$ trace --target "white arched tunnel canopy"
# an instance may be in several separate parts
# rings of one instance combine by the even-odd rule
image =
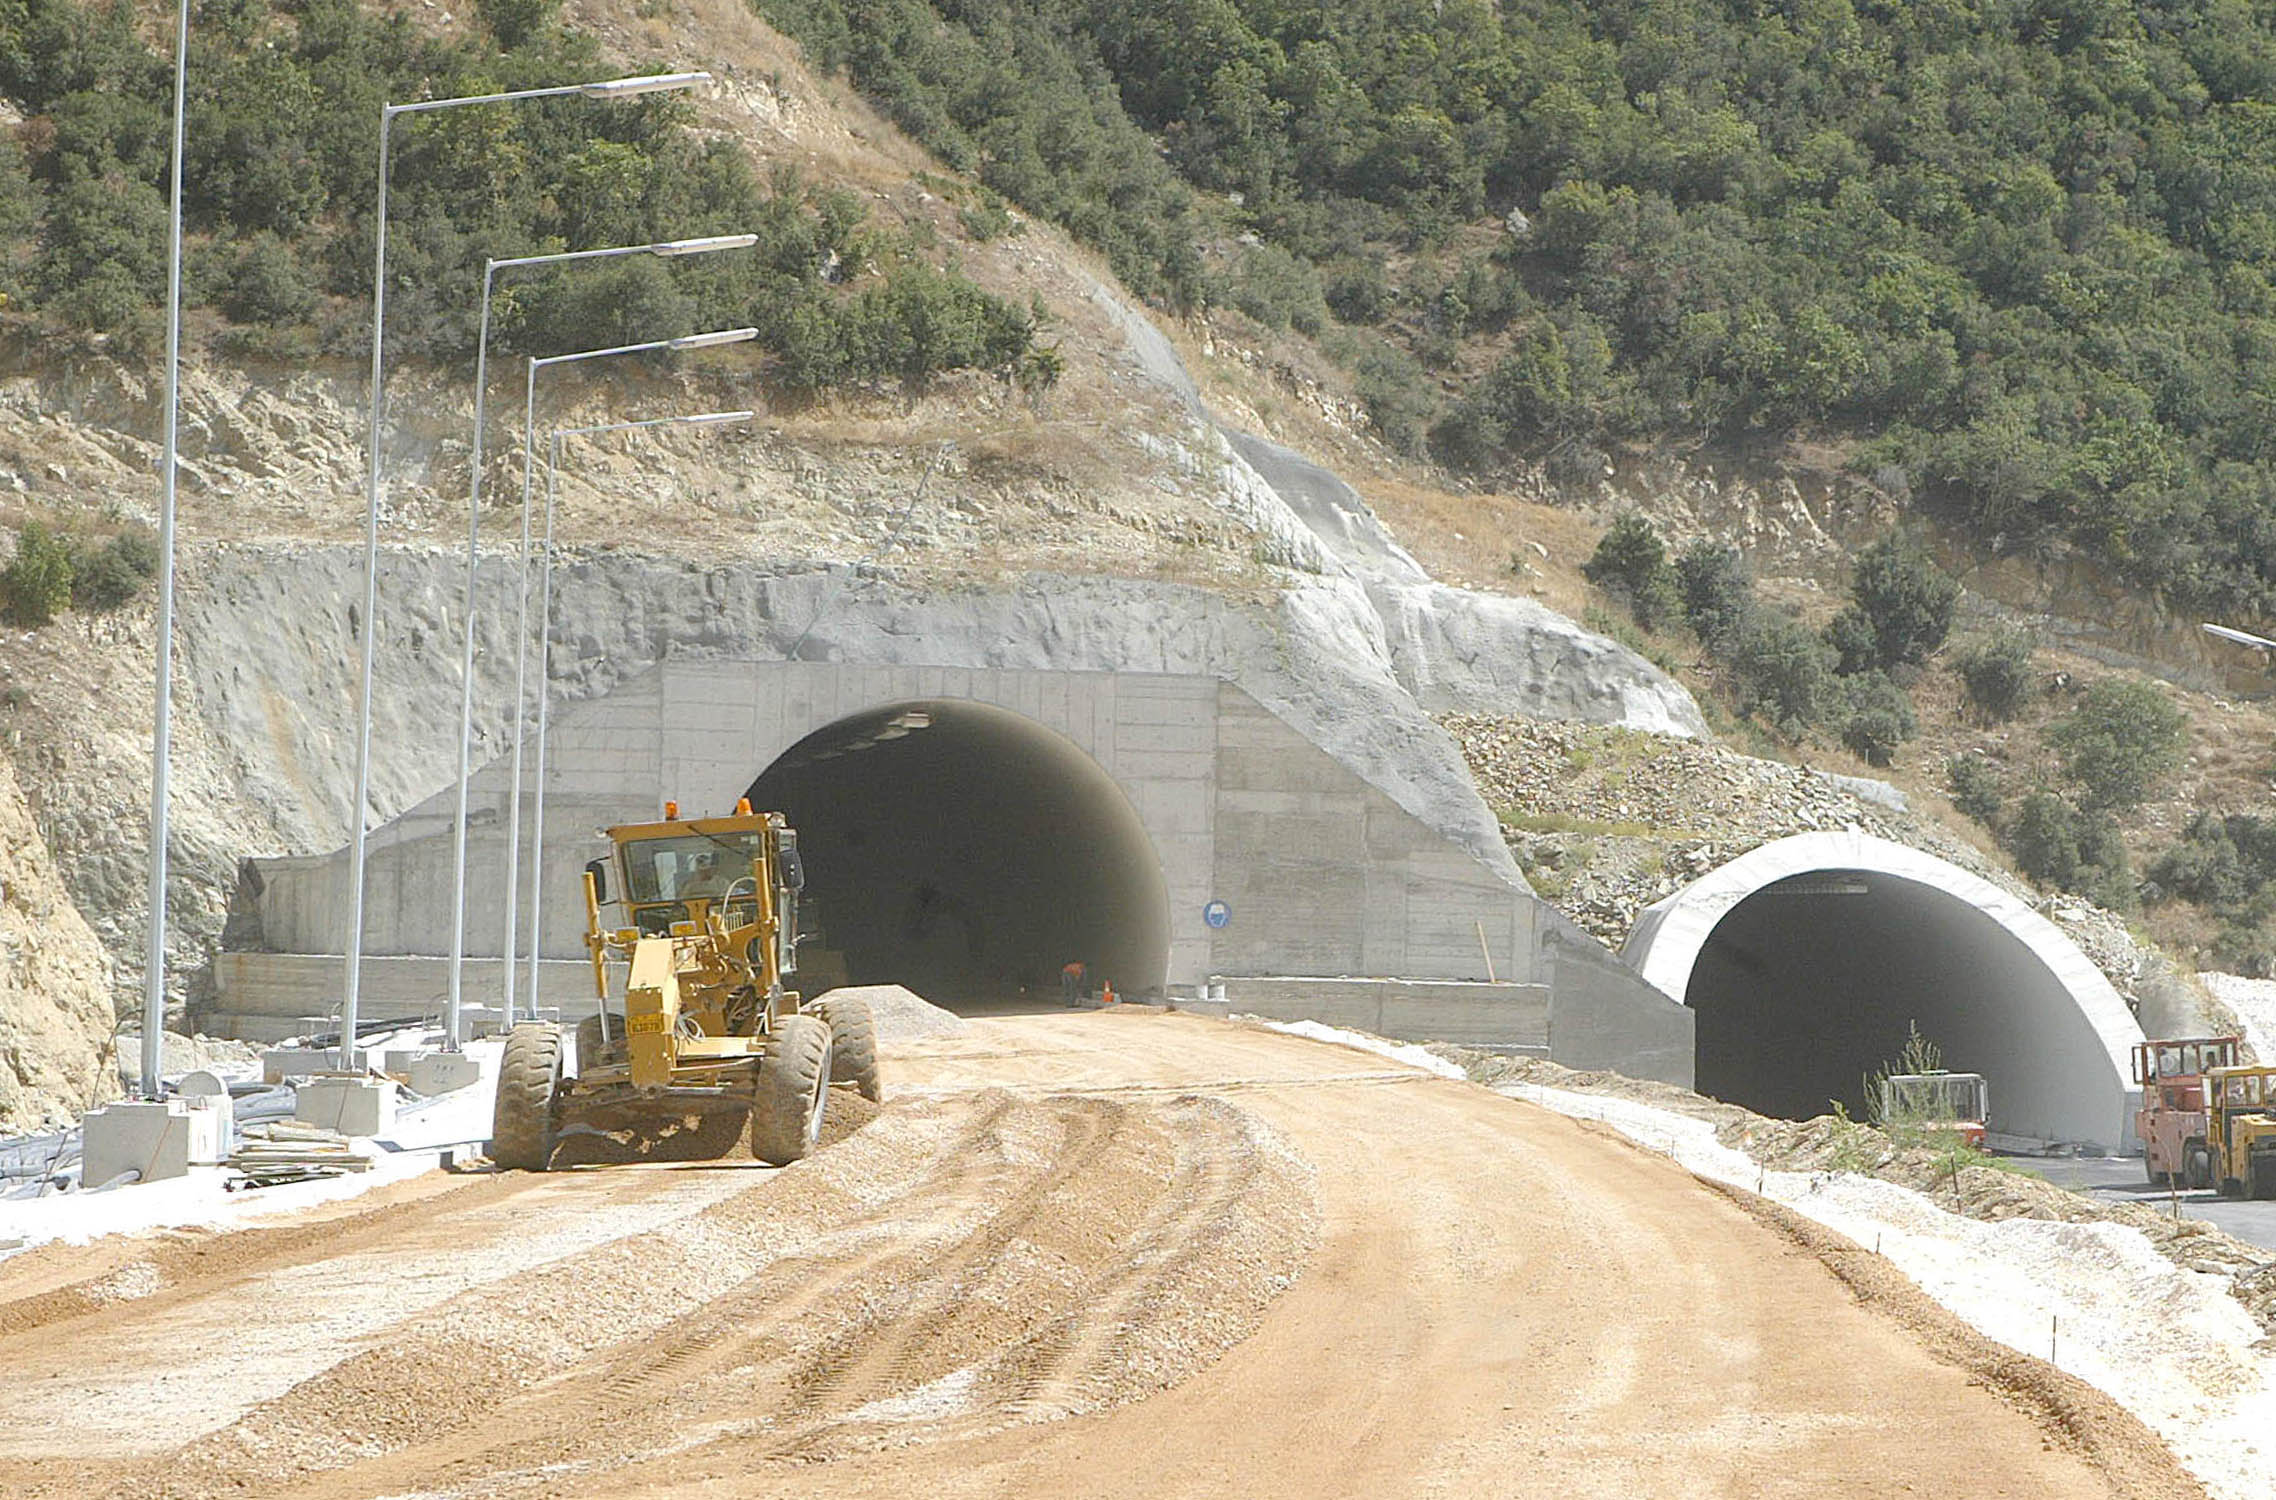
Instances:
[[[1825,1112],[1833,1099],[1860,1110],[1864,1078],[1894,1060],[1911,1024],[1940,1046],[1949,1069],[1981,1073],[1989,1080],[1991,1131],[2038,1140],[2115,1146],[2130,1139],[2129,1052],[2141,1029],[2107,979],[2068,938],[2022,900],[1944,860],[1851,830],[1801,835],[1769,843],[1710,873],[1641,913],[1621,955],[1659,990],[1691,1007],[1697,1017],[1697,1078],[1700,1091],[1770,1114],[1798,1119]]]

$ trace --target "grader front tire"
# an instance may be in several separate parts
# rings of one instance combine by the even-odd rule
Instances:
[[[494,1106],[491,1156],[499,1167],[509,1170],[546,1171],[554,1143],[554,1108],[562,1077],[562,1041],[559,1027],[547,1023],[529,1022],[516,1025],[508,1036],[501,1060]]]
[[[822,1000],[814,1011],[825,1019],[830,1029],[832,1047],[831,1082],[853,1084],[864,1098],[874,1102],[882,1101],[882,1084],[874,1019],[866,1001],[859,999]]]
[[[751,1156],[770,1165],[783,1166],[806,1157],[818,1143],[831,1071],[831,1028],[819,1016],[801,1014],[787,1017],[775,1032],[757,1070],[749,1132]]]

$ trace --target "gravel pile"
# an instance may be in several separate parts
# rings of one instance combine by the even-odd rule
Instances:
[[[931,1036],[956,1035],[968,1029],[964,1020],[954,1013],[930,1003],[904,987],[892,984],[842,987],[828,992],[828,999],[860,999],[868,1004],[880,1043],[898,1043]]]

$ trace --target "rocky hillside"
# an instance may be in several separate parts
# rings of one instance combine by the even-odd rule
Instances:
[[[1636,655],[1533,600],[1442,585],[1402,547],[1361,492],[1271,431],[1241,387],[1253,366],[1152,316],[1057,231],[1031,222],[975,234],[970,186],[925,158],[737,5],[701,0],[668,11],[598,3],[573,12],[620,66],[700,62],[723,80],[699,108],[699,130],[746,151],[761,174],[782,166],[859,193],[867,212],[995,295],[1037,307],[1064,374],[1031,392],[974,372],[790,398],[733,351],[663,366],[557,373],[540,404],[549,428],[751,404],[764,410],[749,428],[572,443],[559,486],[563,629],[552,688],[568,698],[602,691],[668,653],[748,654],[1211,672],[1241,682],[1415,812],[1522,882],[1436,711],[1546,714],[1692,734],[1705,726],[1687,692]],[[365,395],[357,360],[238,358],[200,361],[185,376],[170,991],[177,1007],[194,999],[244,857],[335,848],[350,829]],[[149,598],[0,637],[0,717],[36,828],[57,852],[62,892],[103,942],[87,952],[122,1012],[138,1006],[152,629]],[[372,817],[383,819],[445,785],[455,764],[460,588],[473,396],[464,370],[404,362],[390,381]],[[19,342],[0,378],[0,529],[93,537],[154,519],[159,388],[143,365],[97,340],[67,351]],[[503,744],[512,671],[508,559],[519,523],[519,390],[502,379],[490,402],[476,713],[481,754]],[[43,1083],[30,1111],[80,1104],[109,1018],[84,985],[74,999],[87,1039],[49,1036],[25,1067]],[[1348,439],[1345,415],[1324,399],[1308,409]]]
[[[1643,909],[1761,844],[1800,832],[1851,828],[1932,853],[2029,901],[2091,957],[2154,1035],[2237,1028],[2222,1001],[2114,914],[2075,896],[2034,891],[1951,815],[1942,818],[1887,781],[1754,758],[1722,745],[1611,727],[1451,714],[1444,719],[1501,823],[1504,836],[1533,888],[1610,946],[1619,947]]]
[[[27,807],[15,773],[0,762],[0,927],[0,1134],[32,1130],[68,1117],[116,1093],[109,963],[104,949],[74,906],[55,859]]]
[[[1837,595],[1850,549],[1895,519],[1890,496],[1862,482],[1742,474],[1621,452],[1584,475],[1511,459],[1488,486],[1458,483],[1385,445],[1351,376],[1312,343],[1223,304],[1174,317],[1129,292],[1095,254],[926,154],[736,0],[575,0],[566,13],[615,67],[708,66],[721,86],[695,103],[697,134],[742,152],[762,181],[784,171],[853,195],[870,225],[1009,306],[1031,307],[1060,373],[1027,385],[974,369],[789,392],[764,361],[734,352],[548,376],[539,423],[547,429],[750,405],[750,427],[572,442],[558,488],[565,622],[552,690],[588,696],[669,653],[748,654],[1214,672],[1235,680],[1514,882],[1529,878],[1615,943],[1629,913],[1687,870],[1798,827],[1860,820],[1984,870],[1999,864],[1945,808],[1917,759],[1899,762],[1910,813],[1859,786],[1697,745],[1717,710],[1715,671],[1681,640],[1639,637],[1577,571],[1613,514],[1642,505],[1676,534],[1739,539],[1769,591],[1808,609]],[[186,373],[171,987],[177,1006],[193,998],[246,856],[335,848],[349,833],[366,369],[356,351],[285,358],[238,343]],[[109,1010],[138,1002],[152,631],[148,599],[0,636],[0,719],[32,842],[54,851],[37,1001],[5,1002],[20,1120],[83,1102],[98,1080]],[[467,368],[403,360],[389,381],[374,817],[382,820],[443,786],[452,772],[473,393]],[[14,325],[0,368],[0,534],[38,523],[90,538],[153,520],[160,412],[149,362],[100,337],[59,345]],[[476,727],[484,754],[504,741],[513,657],[503,606],[518,523],[521,386],[501,363],[487,439]],[[2000,567],[1967,575],[1985,609],[2036,610],[2050,643],[2219,685],[2176,624]],[[2156,964],[2097,916],[2072,925],[2126,988]],[[1579,759],[1641,771],[1621,785],[1539,773]],[[1753,744],[1859,773],[1838,750]],[[464,27],[431,5],[408,15],[439,34]]]

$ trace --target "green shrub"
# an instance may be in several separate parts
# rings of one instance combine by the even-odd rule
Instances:
[[[1379,342],[1362,353],[1355,368],[1355,388],[1381,438],[1394,450],[1411,456],[1421,454],[1437,403],[1437,385],[1412,357],[1395,345]]]
[[[2190,819],[2180,840],[2168,847],[2153,864],[2148,876],[2158,893],[2197,904],[2233,920],[2244,919],[2276,891],[2276,820],[2245,814],[2225,815],[2201,810]]]
[[[1704,538],[1685,548],[1675,561],[1675,584],[1686,620],[1702,641],[1711,644],[1731,638],[1744,624],[1754,608],[1752,583],[1738,549]]]
[[[1354,256],[1337,261],[1324,269],[1323,292],[1326,303],[1337,319],[1347,324],[1372,325],[1381,322],[1389,310],[1392,299],[1391,289],[1380,262],[1371,256]]]
[[[162,561],[155,539],[146,533],[135,531],[121,533],[99,547],[75,558],[71,589],[71,601],[77,608],[101,611],[117,609],[132,601],[158,570]]]
[[[1624,599],[1637,622],[1647,630],[1657,630],[1681,609],[1675,570],[1670,565],[1664,544],[1649,520],[1638,511],[1625,511],[1615,519],[1582,569],[1585,578]]]
[[[1960,590],[1958,583],[1940,571],[1921,546],[1901,535],[1892,535],[1868,546],[1859,555],[1853,572],[1852,595],[1858,611],[1871,628],[1871,664],[1887,670],[1922,662],[1944,643],[1956,611]]]
[[[2024,797],[2006,834],[2006,844],[2024,874],[2040,884],[2069,888],[2076,879],[2081,864],[2076,812],[2066,800],[2052,791],[2040,790]]]
[[[2027,705],[2033,693],[2030,638],[2018,631],[1966,643],[1956,654],[1952,665],[1964,684],[1969,702],[1982,717],[1993,722],[2007,722]]]
[[[1997,773],[1988,761],[1977,755],[1955,755],[1948,758],[1945,767],[1946,781],[1955,809],[1987,828],[1997,827],[2004,804],[2004,798]]]
[[[264,233],[253,237],[230,266],[219,300],[222,312],[239,323],[290,324],[307,319],[319,302],[319,291],[306,265],[275,235]]]
[[[2046,739],[2059,756],[2065,776],[2080,789],[2082,804],[2093,808],[2122,810],[2138,806],[2181,764],[2185,740],[2183,715],[2155,685],[2136,679],[2110,678],[2090,686],[2076,709],[2048,729]]]
[[[30,627],[45,626],[71,602],[74,576],[73,558],[68,544],[37,521],[27,523],[20,533],[14,555],[4,569],[0,569],[0,614],[12,623]]]
[[[1000,198],[983,190],[981,196],[974,202],[958,209],[958,220],[966,235],[976,242],[985,243],[1008,235],[1018,227],[1014,217]]]
[[[1892,764],[1899,747],[1919,731],[1909,695],[1883,672],[1861,673],[1846,679],[1842,695],[1844,700],[1841,733],[1844,744],[1870,765],[1883,768]]]
[[[2276,977],[2276,936],[2265,919],[2258,921],[2229,923],[2217,933],[2210,947],[2210,956],[2220,970],[2245,976],[2261,978]]]
[[[1881,658],[1877,634],[1871,622],[1859,607],[1853,604],[1839,612],[1827,625],[1824,637],[1835,658],[1835,671],[1846,676],[1879,669]]]
[[[538,36],[543,29],[557,23],[560,0],[475,0],[474,9],[501,45],[510,50],[521,47]]]
[[[2079,855],[2079,866],[2070,887],[2106,909],[2124,912],[2136,908],[2138,896],[2123,833],[2115,818],[2103,809],[2082,810],[2077,820]]]
[[[1229,301],[1247,315],[1270,328],[1317,335],[1325,329],[1328,311],[1317,269],[1277,245],[1265,244],[1248,249],[1239,260],[1231,284]]]
[[[1734,672],[1740,711],[1760,718],[1789,739],[1800,739],[1825,718],[1838,690],[1830,651],[1822,641],[1797,621],[1769,610],[1757,611],[1735,636],[1727,654]]]

